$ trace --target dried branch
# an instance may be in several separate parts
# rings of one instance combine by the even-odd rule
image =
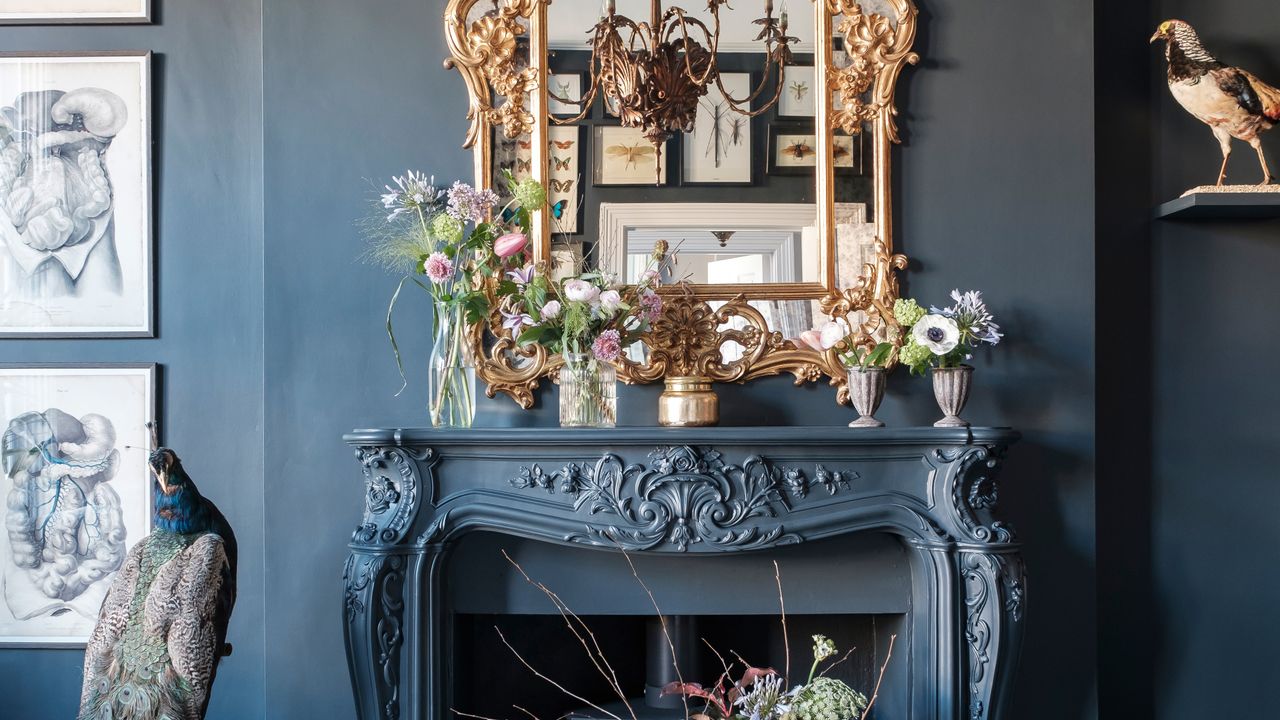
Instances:
[[[777,585],[780,609],[781,622],[783,634],[785,659],[784,674],[784,685],[790,688],[790,664],[791,658],[789,644],[789,639],[786,616],[784,596],[780,573],[780,566],[775,559],[773,562],[775,570],[775,580]]]
[[[867,720],[868,716],[878,697],[879,690],[892,655],[896,634],[891,636],[888,650],[880,671],[871,699],[861,715],[860,720]]]
[[[496,720],[496,719],[461,711],[455,708],[450,708],[450,711],[456,715],[461,717],[470,718],[474,720]]]
[[[532,712],[522,706],[513,704],[514,708],[522,712],[532,720],[540,720]]]
[[[817,677],[822,677],[839,665],[846,661],[856,649],[855,647],[846,652],[843,657],[827,666]]]
[[[611,690],[620,698],[632,720],[639,720],[626,695],[615,672],[600,646],[596,637],[584,621],[553,591],[543,583],[533,580],[520,564],[516,561],[503,548],[502,553],[504,557],[524,578],[529,584],[537,588],[549,598],[560,613],[570,631],[579,642],[597,670],[610,686]],[[574,626],[575,621],[581,629],[581,633]],[[591,644],[586,643],[589,637]]]
[[[671,638],[665,616],[662,612],[651,590],[640,576],[634,563],[627,551],[619,546],[619,549],[630,567],[633,576],[648,596],[657,615],[671,656],[673,667],[682,688],[685,683],[679,664],[677,651]],[[681,693],[684,712],[684,717],[688,720],[690,716],[687,695]]]
[[[622,720],[622,718],[585,698],[572,692],[559,683],[545,675],[532,666],[507,640],[499,627],[495,625],[496,630],[502,642],[529,671],[537,677],[550,684],[568,696],[594,709],[615,720]]]

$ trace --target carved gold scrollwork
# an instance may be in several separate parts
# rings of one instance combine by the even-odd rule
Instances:
[[[901,342],[890,308],[898,295],[897,271],[907,268],[906,257],[893,251],[890,145],[900,142],[896,121],[895,90],[902,68],[920,59],[911,49],[916,35],[917,10],[912,0],[884,0],[894,17],[866,12],[858,0],[819,0],[813,9],[820,27],[837,18],[849,64],[837,68],[821,58],[814,60],[839,102],[819,102],[831,127],[852,134],[867,128],[874,160],[875,254],[852,287],[838,288],[834,282],[835,240],[828,237],[825,254],[830,280],[815,292],[811,289],[764,287],[733,298],[715,309],[696,291],[667,288],[663,315],[641,341],[648,349],[646,362],[618,361],[618,378],[627,383],[652,383],[671,376],[703,376],[719,382],[742,382],[766,376],[794,374],[796,385],[827,379],[841,403],[849,403],[846,372],[839,356],[854,347],[869,348],[881,341]],[[490,130],[499,125],[507,137],[532,136],[536,178],[540,162],[545,171],[546,126],[554,120],[540,114],[544,59],[546,0],[497,0],[492,11],[472,17],[477,0],[449,0],[445,15],[446,38],[452,56],[444,65],[459,71],[468,87],[470,125],[463,147],[474,148],[477,185],[491,184],[492,146]],[[519,348],[496,308],[488,322],[471,327],[470,344],[488,397],[506,393],[525,409],[532,407],[542,378],[555,378],[563,361],[538,344]],[[812,299],[824,314],[849,322],[854,338],[822,352],[800,346],[770,328],[764,316],[750,301]],[[830,212],[833,195],[829,174],[825,183],[818,181],[819,203]],[[743,348],[738,359],[725,361],[722,349],[732,342]],[[526,32],[534,55],[526,64],[520,54]],[[549,237],[548,231],[535,216],[534,237]],[[604,74],[616,73],[616,64],[605,63]],[[818,223],[834,235],[834,222]],[[673,105],[661,111],[679,114]]]
[[[892,142],[900,142],[895,119],[894,93],[899,73],[905,63],[918,63],[919,56],[910,50],[915,40],[917,8],[907,0],[893,0],[892,4],[897,12],[896,22],[882,15],[865,12],[857,0],[826,0],[830,13],[841,18],[837,30],[843,37],[849,64],[844,67],[828,67],[827,82],[829,89],[839,93],[840,103],[832,109],[831,124],[849,134],[859,133],[865,124],[875,120],[886,112],[886,128]]]
[[[483,137],[487,126],[501,126],[505,135],[511,139],[531,132],[534,126],[534,116],[528,108],[528,95],[538,88],[538,71],[531,61],[522,68],[517,54],[519,37],[527,33],[521,18],[527,21],[544,0],[504,0],[494,10],[468,23],[468,14],[476,0],[450,0],[445,15],[446,38],[452,57],[444,62],[447,68],[458,69],[467,85],[471,100],[468,115],[471,125],[463,147],[472,147]],[[494,105],[495,96],[502,99]]]

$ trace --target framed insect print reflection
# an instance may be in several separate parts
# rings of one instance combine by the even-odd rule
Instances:
[[[581,232],[582,201],[584,197],[582,161],[586,130],[584,126],[562,126],[554,125],[548,128],[548,147],[549,151],[547,191],[552,233],[557,234],[577,234]]]
[[[815,104],[816,87],[814,66],[786,66],[783,84],[783,92],[779,98],[777,113],[778,117],[801,119],[812,119],[815,115]]]
[[[550,114],[563,117],[571,117],[579,115],[583,108],[582,102],[583,73],[556,73],[548,74],[548,110]]]
[[[599,186],[648,186],[668,184],[666,162],[669,155],[670,142],[666,142],[661,153],[643,135],[641,129],[616,126],[595,126],[593,142],[594,169],[593,184]]]
[[[700,99],[693,132],[683,134],[681,152],[681,183],[685,185],[708,184],[731,184],[750,185],[753,179],[752,136],[751,118],[734,110],[715,85],[710,85],[706,96]],[[750,73],[721,73],[720,79],[729,94],[739,98],[747,97],[752,89]]]
[[[817,152],[816,136],[812,130],[801,125],[774,125],[769,128],[769,140],[768,173],[774,175],[799,174],[812,174],[816,168]]]

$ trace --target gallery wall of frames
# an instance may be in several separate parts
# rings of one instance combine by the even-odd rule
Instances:
[[[152,482],[146,460],[152,443],[147,424],[159,422],[163,441],[181,448],[184,460],[204,469],[200,486],[217,495],[240,535],[262,537],[249,498],[232,498],[223,472],[246,478],[261,470],[261,450],[243,430],[261,426],[261,348],[242,339],[261,335],[261,288],[234,279],[257,275],[261,260],[261,199],[255,196],[261,129],[259,44],[248,25],[260,26],[261,2],[245,0],[175,10],[149,0],[0,0],[0,234],[0,495],[6,503],[0,540],[0,675],[23,678],[32,692],[3,692],[15,718],[73,715],[84,649],[104,596],[130,548],[151,531]],[[224,668],[245,689],[261,684],[261,643],[250,637],[235,640],[243,659]],[[252,716],[257,700],[227,697],[214,703]],[[258,583],[249,583],[239,608],[254,616]],[[250,556],[240,572],[252,574],[261,563]],[[165,286],[165,270],[184,281]],[[238,437],[245,448],[225,453]],[[200,413],[201,423],[181,422]]]

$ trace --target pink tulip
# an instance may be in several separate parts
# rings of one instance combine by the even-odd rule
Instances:
[[[796,343],[799,347],[803,343],[811,348],[820,352],[824,350],[821,339],[821,333],[817,330],[808,330],[800,333]]]
[[[494,247],[494,251],[497,256],[501,258],[508,258],[518,253],[525,248],[528,242],[528,237],[523,233],[509,233],[498,238],[495,242]]]

